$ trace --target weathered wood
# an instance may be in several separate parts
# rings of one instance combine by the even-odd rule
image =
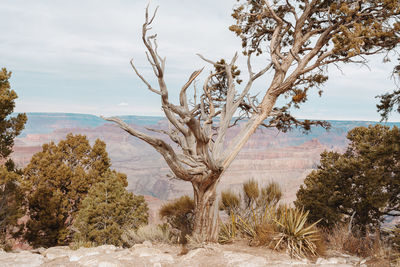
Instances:
[[[165,59],[160,56],[157,49],[156,35],[148,35],[157,10],[150,17],[148,6],[145,12],[145,21],[142,28],[142,40],[146,48],[146,56],[158,83],[158,88],[151,85],[139,72],[131,59],[131,65],[136,74],[150,91],[160,96],[161,106],[170,126],[169,130],[160,130],[148,129],[168,136],[177,146],[173,147],[164,141],[135,130],[118,118],[107,118],[107,120],[117,123],[123,130],[153,146],[164,158],[176,178],[191,182],[194,190],[195,208],[194,234],[197,239],[209,242],[217,242],[218,224],[218,207],[216,188],[222,176],[245,144],[260,125],[265,125],[265,120],[280,113],[279,109],[274,109],[278,97],[289,92],[307,80],[304,75],[329,64],[337,62],[354,62],[353,55],[346,55],[346,51],[336,52],[335,47],[331,45],[332,39],[344,27],[357,26],[353,20],[348,20],[344,15],[342,20],[333,21],[323,18],[323,27],[313,17],[313,12],[328,12],[329,7],[322,7],[317,0],[302,1],[305,7],[299,8],[299,3],[292,1],[286,1],[286,13],[293,16],[288,20],[280,15],[283,9],[279,9],[273,1],[248,1],[247,5],[260,5],[259,14],[249,13],[243,16],[266,16],[270,24],[274,24],[267,38],[261,35],[262,41],[268,39],[266,47],[269,55],[268,64],[258,72],[253,72],[250,56],[260,48],[255,46],[251,52],[247,51],[247,69],[249,76],[240,92],[236,91],[233,71],[238,56],[237,52],[228,64],[223,61],[217,62],[199,55],[201,59],[219,69],[205,79],[200,96],[194,84],[194,105],[189,104],[188,91],[203,70],[195,70],[180,90],[178,106],[170,102],[167,85],[164,79]],[[265,86],[260,104],[255,101],[255,97],[248,94],[256,81],[270,70],[274,70],[270,83]],[[239,133],[228,143],[226,139],[227,131],[240,117],[232,124],[234,117],[244,104],[247,108],[246,113],[247,121],[242,124]],[[211,81],[220,74],[225,74],[224,94],[222,98],[213,96]],[[389,41],[387,46],[383,45],[359,52],[358,56],[374,54],[386,49],[393,49]],[[358,5],[366,1],[356,1]],[[244,13],[249,12],[244,9],[239,9]],[[238,24],[242,22],[238,14]],[[290,35],[290,42],[286,39]]]

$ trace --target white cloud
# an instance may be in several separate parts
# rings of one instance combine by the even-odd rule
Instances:
[[[144,10],[147,0],[132,0],[109,1],[88,0],[84,1],[46,0],[37,1],[21,0],[2,0],[0,7],[0,52],[1,64],[13,71],[13,83],[20,98],[17,108],[22,111],[29,111],[46,108],[50,111],[67,111],[74,108],[75,112],[96,112],[105,108],[109,113],[123,113],[132,114],[136,112],[146,115],[161,113],[158,98],[148,91],[134,74],[129,65],[129,59],[134,58],[137,66],[142,73],[152,84],[156,84],[151,68],[147,63],[141,38],[141,28],[144,16]],[[235,0],[213,0],[193,1],[171,0],[166,1],[154,0],[150,7],[160,6],[153,28],[153,33],[158,33],[159,50],[161,55],[166,57],[166,79],[170,92],[171,100],[175,100],[180,88],[194,70],[207,65],[194,54],[199,53],[211,59],[230,58],[237,51],[241,50],[240,41],[227,28],[234,22],[230,16]],[[335,116],[339,109],[349,109],[353,117],[362,117],[376,115],[373,97],[395,87],[388,77],[392,66],[380,64],[380,58],[373,60],[373,71],[352,66],[343,66],[344,75],[330,67],[330,78],[322,98],[311,99],[300,113],[306,117],[323,116]],[[255,84],[254,92],[262,91],[269,85],[267,77]],[[131,105],[114,105],[120,101],[122,96]],[[265,62],[258,58],[254,70],[259,69]],[[246,70],[244,57],[240,57],[239,62],[242,70]],[[365,106],[372,111],[365,115]],[[70,96],[79,98],[79,102],[75,106],[76,101]],[[319,108],[327,109],[323,113]],[[206,69],[202,75],[208,74]],[[41,103],[34,99],[42,99]],[[64,105],[65,101],[72,103]]]
[[[127,106],[130,104],[123,102],[122,102],[117,105],[119,106]]]

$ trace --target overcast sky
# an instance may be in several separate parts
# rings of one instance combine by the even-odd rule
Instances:
[[[158,96],[150,93],[135,75],[129,64],[132,57],[144,75],[153,81],[151,70],[145,60],[144,48],[141,42],[141,29],[146,1],[138,0],[116,0],[112,1],[88,0],[83,1],[71,0],[2,0],[0,7],[0,67],[5,67],[13,72],[11,83],[13,89],[18,93],[16,112],[60,112],[83,113],[98,115],[162,115]],[[200,1],[188,0],[151,1],[151,7],[160,6],[153,30],[158,36],[160,54],[167,57],[166,78],[172,99],[176,99],[177,93],[193,71],[205,66],[210,70],[209,66],[195,55],[199,53],[211,59],[231,58],[236,51],[240,51],[240,41],[227,29],[233,22],[230,16],[235,0],[204,0]],[[324,87],[324,94],[320,99],[315,92],[301,110],[293,112],[301,118],[351,120],[380,120],[375,106],[378,100],[374,96],[394,89],[394,85],[390,75],[394,63],[383,64],[380,56],[371,61],[370,68],[351,65],[341,66],[341,72],[331,66],[329,80]],[[268,77],[256,84],[253,92],[261,92],[266,89]],[[400,121],[399,115],[393,115],[391,121]],[[254,65],[261,67],[264,62],[259,60]],[[241,58],[238,63],[243,63],[245,58]]]

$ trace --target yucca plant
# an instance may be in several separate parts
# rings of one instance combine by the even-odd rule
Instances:
[[[277,238],[277,242],[274,249],[281,247],[286,247],[291,257],[302,258],[311,255],[317,255],[317,247],[316,243],[320,238],[318,229],[316,227],[317,222],[310,225],[307,225],[308,210],[306,213],[303,209],[297,209],[286,206],[286,207],[282,209],[279,218],[274,220],[278,226],[278,231],[280,232]]]
[[[219,243],[224,244],[232,242],[237,236],[238,232],[238,227],[236,221],[236,217],[234,213],[231,213],[230,217],[230,221],[229,221],[226,223],[221,223],[220,227],[219,236]]]

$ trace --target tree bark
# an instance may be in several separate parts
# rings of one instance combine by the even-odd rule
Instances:
[[[221,174],[217,174],[212,176],[212,178],[208,178],[209,181],[205,184],[200,182],[192,182],[194,193],[195,210],[194,211],[194,222],[193,233],[192,235],[196,241],[203,242],[217,242],[218,240],[219,221],[218,210],[218,202],[216,189],[220,179]]]

